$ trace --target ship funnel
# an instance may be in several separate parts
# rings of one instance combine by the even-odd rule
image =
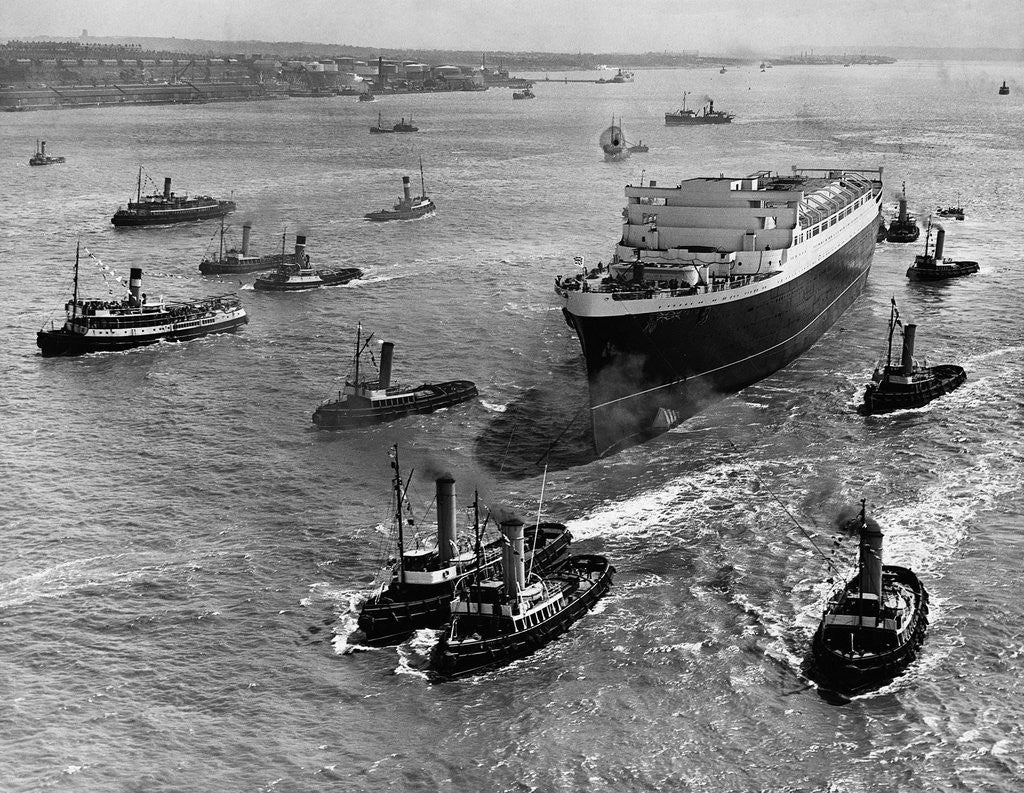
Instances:
[[[934,250],[934,257],[936,264],[940,264],[942,260],[945,233],[943,227],[939,226],[937,228],[935,245]]]
[[[141,297],[142,269],[137,267],[130,268],[129,289],[129,307],[137,307],[141,306]]]
[[[166,200],[169,200],[171,195],[171,177],[165,177],[164,182],[163,198]]]
[[[41,141],[40,149],[40,153],[41,155],[45,155],[45,151],[46,141]]]
[[[440,564],[445,567],[456,554],[456,503],[454,485],[454,479],[448,475],[444,475],[436,480],[437,526],[437,548]]]
[[[866,594],[874,594],[881,603],[882,587],[882,562],[883,534],[880,528],[873,521],[869,523],[864,517],[862,511],[860,531],[860,588],[862,596]]]
[[[410,192],[410,178],[407,176],[403,176],[402,180],[403,182],[403,191],[405,200],[408,201],[411,199]]]
[[[713,104],[713,100],[709,99],[709,109],[708,111],[709,115],[714,112]]]
[[[904,195],[899,200],[899,223],[906,223],[908,218],[907,211],[907,201]]]
[[[513,518],[501,523],[500,529],[504,538],[503,551],[503,577],[506,594],[511,595],[516,594],[525,587],[525,572],[524,553],[525,547],[523,522],[517,518]]]
[[[913,372],[913,357],[916,328],[916,324],[906,324],[903,331],[902,366],[902,375],[909,378]]]
[[[302,264],[304,260],[306,239],[305,235],[297,235],[295,245],[295,259],[297,263]]]
[[[379,380],[379,388],[384,389],[389,387],[391,383],[391,374],[394,343],[385,341],[382,344],[380,355]]]
[[[242,247],[242,254],[247,256],[248,252],[249,240],[251,228],[251,223],[246,222],[243,226]]]

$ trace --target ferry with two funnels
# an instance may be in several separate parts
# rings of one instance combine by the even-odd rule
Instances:
[[[882,197],[882,170],[794,169],[790,176],[762,170],[745,178],[712,177],[686,179],[675,187],[627,186],[622,236],[609,264],[556,279],[555,292],[560,296],[566,320],[579,337],[588,372],[592,429],[596,451],[600,456],[657,435],[702,410],[713,395],[738,391],[787,365],[812,346],[862,292],[872,261]]]
[[[129,293],[124,300],[88,300],[80,298],[78,291],[79,256],[76,250],[73,298],[65,305],[67,317],[63,327],[42,328],[37,335],[37,343],[43,357],[68,356],[96,352],[122,351],[163,341],[186,341],[210,334],[235,330],[248,322],[248,317],[239,300],[233,294],[180,303],[150,302],[142,291],[142,269],[135,267],[130,269]]]

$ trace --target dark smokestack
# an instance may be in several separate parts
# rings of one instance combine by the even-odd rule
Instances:
[[[247,222],[243,225],[242,250],[242,254],[247,256],[251,227],[251,223]]]
[[[40,152],[41,155],[45,155],[45,151],[46,141],[41,141],[41,145]]]
[[[899,222],[902,224],[907,222],[907,201],[904,195],[899,201]]]
[[[861,524],[860,537],[860,588],[862,596],[866,594],[874,594],[880,605],[882,592],[882,567],[883,533],[875,522],[866,520]]]
[[[934,257],[936,264],[942,263],[944,240],[945,233],[943,228],[939,226],[936,233],[936,238],[934,252]]]
[[[385,341],[382,344],[380,356],[379,379],[379,387],[385,389],[390,386],[394,343]]]
[[[524,557],[525,547],[523,522],[516,517],[501,523],[500,529],[506,540],[503,549],[503,577],[507,595],[512,596],[525,588],[525,568]]]
[[[295,250],[295,261],[299,264],[304,264],[304,259],[306,238],[305,235],[296,235]]]
[[[407,202],[411,200],[410,185],[410,177],[404,175],[402,178],[403,184],[403,188],[404,198]]]
[[[906,324],[903,331],[902,366],[902,375],[909,378],[913,372],[913,357],[916,328],[916,324]]]
[[[141,306],[141,297],[142,269],[138,267],[133,267],[130,269],[129,290],[129,306],[133,307],[137,307]]]
[[[169,200],[171,193],[171,177],[165,177],[164,181],[164,185],[163,196],[165,200]]]
[[[378,57],[378,86],[381,91],[383,91],[385,84],[385,80],[383,70],[383,61],[382,57]]]
[[[437,526],[437,549],[441,565],[446,566],[455,555],[456,529],[456,502],[454,486],[454,479],[449,475],[444,475],[436,480]]]

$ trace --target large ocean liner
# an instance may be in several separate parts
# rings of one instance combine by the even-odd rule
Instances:
[[[566,320],[579,336],[588,372],[591,420],[596,451],[603,455],[658,434],[700,411],[715,395],[738,390],[781,369],[811,347],[861,293],[871,265],[882,197],[882,170],[802,169],[794,167],[791,176],[762,170],[745,178],[712,177],[687,179],[674,187],[626,186],[623,233],[609,264],[555,279]]]

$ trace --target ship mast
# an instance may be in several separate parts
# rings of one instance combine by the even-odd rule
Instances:
[[[390,450],[391,466],[395,472],[393,483],[396,502],[395,518],[397,523],[398,547],[398,579],[400,584],[404,584],[404,543],[403,524],[404,520],[403,509],[403,490],[398,457],[398,445],[394,444]]]
[[[141,179],[142,167],[140,166],[138,171],[137,188],[137,204],[141,202]]]
[[[421,181],[421,197],[426,197],[425,188],[423,167],[422,164],[422,157],[419,157],[420,161]]]
[[[357,323],[357,337],[355,351],[355,369],[354,384],[358,389],[359,379],[359,361],[361,350],[361,323]],[[396,452],[396,462],[397,460],[397,451]],[[394,448],[397,450],[397,444]]]
[[[76,257],[74,273],[73,298],[72,317],[72,323],[76,316],[78,300],[79,270],[79,262],[80,240],[76,245]]]
[[[891,300],[891,311],[889,325],[886,373],[887,376],[891,365],[892,340],[895,328],[898,321],[898,313],[894,296]]]

